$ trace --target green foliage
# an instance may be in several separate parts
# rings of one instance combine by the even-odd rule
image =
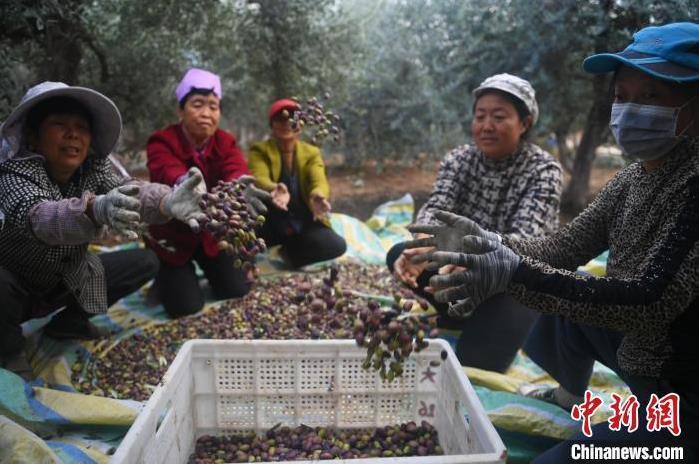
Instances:
[[[219,54],[219,65],[214,69],[221,69],[228,86],[234,88],[236,109],[234,118],[237,126],[253,137],[261,137],[268,131],[267,108],[275,99],[292,97],[303,98],[323,95],[326,91],[332,94],[331,106],[347,99],[348,67],[357,51],[358,46],[352,31],[352,24],[347,23],[347,13],[342,5],[330,0],[296,0],[284,2],[273,0],[261,0],[248,3],[239,13],[240,27],[228,35],[225,43],[235,43],[238,49],[236,54]],[[236,61],[239,65],[226,69],[225,61]]]
[[[8,71],[0,77],[0,118],[4,118],[17,103],[28,87],[43,80],[57,80],[98,89],[113,98],[122,112],[125,128],[122,149],[134,152],[143,148],[148,135],[156,129],[176,120],[175,85],[188,67],[195,66],[209,68],[221,75],[224,82],[223,126],[248,134],[250,138],[262,137],[267,129],[266,108],[274,98],[292,93],[312,95],[331,87],[341,90],[346,79],[341,61],[347,57],[352,46],[351,30],[340,21],[342,9],[330,2],[301,1],[295,2],[226,2],[222,1],[184,2],[173,0],[107,0],[91,3],[74,0],[69,2],[9,0],[1,6],[0,63]],[[49,43],[46,24],[57,22],[61,36],[72,37],[71,49],[58,50]],[[55,69],[50,62],[73,63],[73,69]]]
[[[216,51],[218,47],[212,47],[212,35],[226,30],[238,18],[219,2],[211,0],[200,2],[185,2],[170,0],[143,2],[139,0],[103,0],[95,4],[87,19],[95,28],[101,47],[108,56],[108,74],[104,77],[96,60],[86,60],[82,63],[84,84],[96,88],[113,98],[122,112],[125,129],[123,149],[129,151],[142,150],[149,134],[159,128],[176,121],[177,102],[174,93],[177,83],[187,69],[192,66],[211,67],[217,56]]]
[[[26,89],[38,80],[55,79],[54,71],[66,63],[53,53],[69,35],[71,41],[77,42],[84,40],[84,23],[82,17],[85,10],[81,0],[53,1],[36,2],[25,0],[4,0],[0,6],[0,65],[4,69],[0,76],[0,116],[4,116],[16,105]],[[40,79],[36,72],[40,68],[44,71]],[[65,27],[66,24],[74,24],[73,28]]]
[[[444,35],[444,40],[434,41],[428,53],[436,81],[443,92],[445,104],[470,110],[471,100],[469,93],[484,78],[495,73],[508,72],[530,80],[536,89],[542,116],[537,128],[539,135],[555,132],[560,128],[569,133],[582,128],[592,97],[591,77],[583,72],[581,64],[585,57],[595,53],[595,46],[601,35],[606,37],[605,51],[621,50],[629,43],[633,32],[649,24],[687,19],[697,12],[697,7],[690,8],[687,0],[620,2],[561,0],[545,0],[534,9],[530,0],[473,0],[469,2],[453,1],[434,2],[435,18],[427,24],[438,23]]]
[[[381,158],[388,157],[409,159],[421,152],[438,153],[463,142],[464,135],[459,123],[463,116],[463,108],[456,108],[446,105],[437,78],[429,67],[430,44],[440,35],[436,27],[429,28],[429,16],[425,14],[428,2],[405,1],[385,3],[372,11],[373,17],[360,32],[364,40],[365,51],[356,65],[349,92],[351,97],[343,111],[347,131],[345,148],[350,156],[350,161],[359,162],[367,156]]]
[[[0,7],[0,64],[5,71],[0,74],[0,118],[4,118],[29,86],[46,78],[94,87],[115,99],[124,116],[125,131],[121,151],[141,151],[151,131],[176,120],[174,87],[188,66],[206,67],[222,75],[224,87],[222,126],[237,134],[243,146],[267,133],[266,107],[276,98],[291,96],[307,97],[331,92],[329,107],[343,114],[345,134],[341,143],[326,148],[344,153],[350,162],[386,157],[410,159],[423,151],[440,158],[446,150],[469,139],[472,90],[488,75],[507,71],[533,81],[542,113],[534,135],[543,140],[555,134],[560,140],[585,128],[593,105],[593,80],[581,70],[582,59],[598,50],[618,50],[627,45],[634,31],[646,25],[699,17],[699,6],[694,0],[543,0],[534,7],[530,0],[205,0],[196,3],[173,0],[102,0],[96,3],[85,0],[5,0]]]

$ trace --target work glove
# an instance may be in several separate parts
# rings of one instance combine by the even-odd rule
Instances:
[[[408,230],[413,233],[421,233],[431,235],[431,237],[417,239],[406,242],[405,249],[424,247],[430,247],[434,249],[413,256],[411,260],[415,265],[430,260],[431,254],[438,251],[449,252],[462,252],[467,253],[471,251],[463,248],[463,238],[470,235],[493,241],[500,242],[500,237],[496,234],[482,229],[477,223],[466,217],[457,215],[443,210],[437,210],[434,217],[445,224],[441,225],[433,225],[417,224],[408,226]],[[435,264],[427,266],[431,270],[435,270]]]
[[[175,182],[174,187],[178,186],[188,179],[190,178],[190,171],[195,168],[197,172],[202,173],[199,169],[193,166],[188,172],[177,178]],[[207,191],[207,186],[202,174],[202,180],[194,189],[195,192],[203,196]]]
[[[255,184],[255,178],[250,175],[243,175],[236,180],[241,184],[244,185],[243,195],[245,198],[250,210],[255,216],[267,214],[267,208],[264,203],[272,200],[270,193],[258,188]]]
[[[161,210],[167,216],[185,222],[190,227],[193,232],[199,232],[199,221],[204,219],[205,215],[199,204],[203,194],[198,186],[203,182],[203,176],[197,167],[191,167],[188,172],[188,177],[174,187],[161,201]]]
[[[521,262],[521,258],[509,248],[498,241],[470,235],[463,238],[462,248],[470,251],[466,253],[437,251],[431,255],[430,262],[438,266],[450,265],[463,266],[465,270],[431,277],[429,284],[435,291],[434,296],[436,301],[443,303],[456,302],[449,305],[449,315],[453,317],[466,317],[482,302],[494,295],[505,292],[515,271]]]
[[[107,194],[99,195],[94,199],[92,206],[93,217],[98,224],[109,226],[114,232],[122,235],[129,239],[138,239],[137,231],[140,221],[140,210],[141,204],[137,196],[140,188],[136,185],[123,185],[109,191]]]

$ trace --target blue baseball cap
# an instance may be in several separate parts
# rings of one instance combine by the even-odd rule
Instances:
[[[599,74],[615,71],[620,64],[632,67],[660,79],[678,82],[686,82],[699,81],[699,24],[688,22],[679,22],[660,26],[647,27],[635,33],[633,43],[621,52],[597,54],[586,58],[583,63],[583,70],[593,74]]]

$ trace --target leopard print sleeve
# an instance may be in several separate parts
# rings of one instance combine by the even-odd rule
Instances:
[[[524,257],[513,277],[509,290],[514,297],[524,304],[545,313],[562,315],[574,321],[621,331],[625,333],[634,332],[650,333],[659,328],[668,327],[699,295],[699,177],[692,180],[672,224],[666,228],[656,242],[648,251],[649,256],[646,265],[633,277],[625,278],[581,276],[569,271],[557,269],[549,264],[530,257]]]

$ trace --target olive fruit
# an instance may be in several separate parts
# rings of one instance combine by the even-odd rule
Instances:
[[[366,308],[361,311],[359,321],[354,324],[353,329],[354,338],[358,346],[367,348],[367,359],[362,365],[364,369],[372,368],[378,372],[382,380],[389,382],[402,376],[404,371],[403,364],[413,351],[418,352],[428,347],[428,342],[425,338],[427,333],[433,338],[439,335],[436,326],[436,318],[428,318],[420,317],[412,313],[404,314],[403,312],[410,312],[418,303],[399,299],[390,310],[383,309],[374,301],[369,301]],[[429,363],[434,367],[440,365],[439,361],[433,361]],[[373,362],[368,361],[373,357]]]
[[[285,110],[282,112],[282,116],[288,119],[293,130],[300,130],[304,128],[308,129],[308,137],[312,144],[321,146],[325,140],[330,136],[337,143],[340,139],[341,130],[339,126],[341,119],[339,115],[332,111],[326,110],[323,100],[327,102],[330,98],[330,92],[325,92],[322,99],[315,97],[311,97],[304,100],[295,97],[292,99],[298,103],[299,108],[291,113]]]
[[[253,433],[240,435],[202,436],[197,439],[193,453],[189,457],[188,464],[205,464],[271,461],[350,459],[374,457],[382,457],[442,455],[444,451],[440,444],[437,430],[430,424],[424,421],[419,425],[413,422],[370,429],[356,429],[340,430],[324,427],[313,427],[302,425],[292,428],[278,424],[260,436]]]
[[[210,192],[203,195],[200,206],[207,216],[200,223],[201,228],[211,233],[218,242],[219,249],[235,257],[234,266],[240,268],[251,261],[256,254],[265,251],[266,245],[263,239],[256,236],[256,231],[265,221],[264,216],[254,214],[252,209],[248,205],[244,195],[245,186],[235,180],[230,182],[219,181]]]

